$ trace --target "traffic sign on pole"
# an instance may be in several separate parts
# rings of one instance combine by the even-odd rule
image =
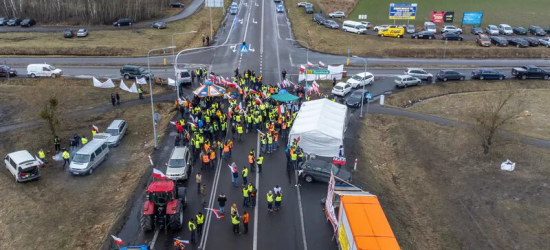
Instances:
[[[366,99],[370,99],[368,100],[372,99],[372,96],[370,92],[366,93],[366,97],[365,95]]]
[[[307,74],[325,75],[330,74],[330,71],[328,70],[307,70]]]

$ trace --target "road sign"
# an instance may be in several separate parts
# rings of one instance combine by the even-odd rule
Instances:
[[[416,18],[417,4],[415,3],[390,3],[389,19],[408,20],[413,20]]]
[[[321,75],[325,75],[330,74],[330,71],[328,70],[309,70],[308,69],[307,74]]]
[[[372,94],[369,92],[367,92],[365,98],[370,100],[371,98],[372,100]]]
[[[244,53],[248,53],[249,52],[249,48],[248,45],[241,44],[240,47],[240,52],[244,54]]]
[[[367,16],[368,18],[367,14],[359,14],[358,17],[359,20],[367,20]]]
[[[222,9],[224,5],[223,0],[206,0],[205,3],[205,7],[222,7]]]
[[[462,24],[471,25],[480,25],[482,21],[483,16],[483,12],[465,12],[463,13]]]

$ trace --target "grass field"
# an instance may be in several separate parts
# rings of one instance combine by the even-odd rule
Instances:
[[[463,12],[484,12],[484,16],[482,21],[482,25],[506,23],[515,26],[520,26],[539,25],[544,28],[550,25],[550,13],[546,7],[549,1],[544,0],[525,0],[521,1],[509,0],[459,0],[418,0],[409,2],[418,4],[416,20],[411,20],[411,24],[422,25],[424,21],[429,21],[431,11],[455,11],[454,24],[460,26]],[[367,14],[369,22],[376,24],[382,24],[393,23],[393,20],[389,20],[389,4],[401,2],[392,0],[359,0],[355,8],[350,15],[350,19],[357,19],[359,14]],[[398,23],[406,23],[406,21],[398,21]]]

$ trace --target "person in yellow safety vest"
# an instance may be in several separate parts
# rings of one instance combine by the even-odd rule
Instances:
[[[201,144],[205,143],[204,142],[204,136],[200,135],[199,134],[199,139]]]
[[[235,116],[235,122],[240,123],[241,121],[241,116],[242,115],[238,114],[236,115]]]
[[[243,169],[241,175],[242,173],[243,184],[241,185],[245,186],[248,182],[247,183],[248,172],[248,168],[245,166]]]
[[[258,173],[260,173],[262,169],[263,160],[264,158],[262,154],[260,154],[256,161],[256,163],[258,167]]]
[[[275,200],[275,210],[278,211],[280,210],[281,203],[282,199],[282,193],[278,192],[276,195]]]
[[[181,126],[185,126],[185,121],[183,118],[179,120],[179,122]]]
[[[86,136],[83,136],[81,139],[81,143],[83,146],[87,144],[88,142],[88,138],[87,140]]]
[[[190,233],[191,231],[191,238],[190,242],[194,244],[196,243],[196,238],[195,236],[197,227],[196,227],[195,223],[194,218],[190,218],[192,219],[188,222],[188,226]]]
[[[268,210],[270,212],[274,211],[273,210],[273,203],[274,199],[273,194],[271,190],[269,190],[267,194]]]
[[[231,216],[231,219],[233,227],[233,233],[238,234],[240,234],[240,229],[239,231],[240,223],[240,222],[237,214],[235,213],[234,212]]]
[[[225,121],[224,120],[221,124],[221,131],[225,133],[227,128],[227,122]]]
[[[270,133],[267,133],[267,152],[270,153],[273,151],[272,144],[273,146],[273,138]]]
[[[196,214],[197,229],[199,239],[202,235],[202,231],[204,223],[204,216],[201,212],[198,212],[197,216]]]
[[[67,152],[66,148],[63,148],[62,159],[63,157],[64,162],[62,168],[63,170],[64,168],[66,163],[69,163],[70,165],[70,155],[68,151]]]
[[[311,98],[310,95],[306,95],[305,99],[306,101],[310,101]]]
[[[94,129],[92,129],[92,136],[93,138],[96,134],[98,132]]]
[[[243,186],[242,193],[243,191],[243,206],[245,207],[249,207],[250,199],[249,190],[247,186]]]
[[[238,136],[239,141],[243,141],[243,128],[241,124],[239,124],[241,123],[237,124],[237,128]]]
[[[46,162],[46,157],[44,152],[43,149],[40,149],[38,152],[38,156],[41,161],[42,161],[43,165],[44,166]]]
[[[293,168],[296,169],[297,169],[297,158],[298,156],[296,152],[294,151],[296,150],[292,151],[290,157],[291,155],[291,166],[295,167]]]

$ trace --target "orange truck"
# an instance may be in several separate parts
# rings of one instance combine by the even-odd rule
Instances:
[[[348,192],[347,194],[343,193],[340,196],[340,201],[338,219],[338,225],[336,233],[338,244],[340,250],[400,250],[398,243],[383,211],[377,196],[371,194],[367,192]]]

